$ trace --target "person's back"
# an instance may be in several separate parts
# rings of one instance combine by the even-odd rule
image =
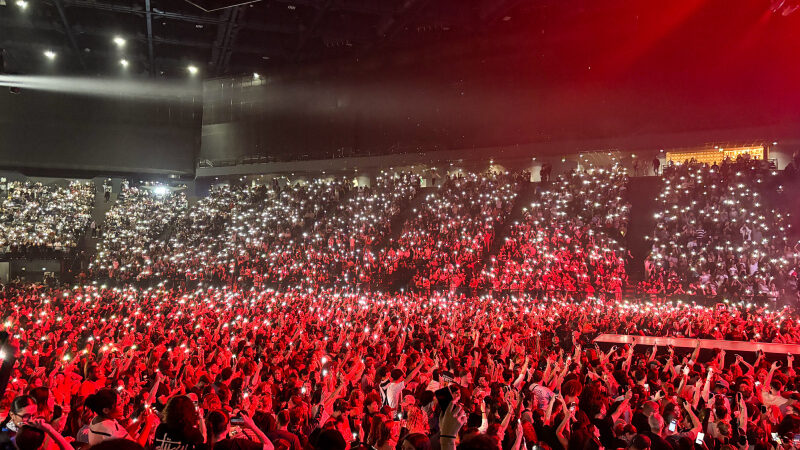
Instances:
[[[267,437],[272,441],[276,450],[301,450],[301,444],[298,436],[288,431],[288,427],[290,419],[290,415],[288,410],[281,410],[276,417],[277,425],[277,430],[266,433]]]

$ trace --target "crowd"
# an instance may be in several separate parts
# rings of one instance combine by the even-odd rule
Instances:
[[[0,293],[5,329],[18,357],[1,404],[3,432],[12,437],[18,450],[82,448],[106,444],[117,448],[190,449],[407,449],[513,450],[590,448],[665,449],[791,448],[800,436],[800,417],[796,408],[800,386],[791,356],[767,359],[763,354],[726,355],[724,351],[705,354],[691,348],[629,346],[600,348],[590,343],[599,332],[797,343],[800,337],[793,310],[726,306],[711,308],[682,304],[632,304],[596,298],[574,303],[565,295],[546,299],[525,295],[514,297],[467,297],[448,294],[365,294],[333,290],[237,290],[209,288],[190,290],[82,287],[55,289],[29,286],[6,286]]]
[[[410,286],[427,292],[432,288],[442,288],[452,290],[468,286],[474,288],[479,280],[482,258],[489,251],[499,227],[503,224],[510,213],[519,189],[519,175],[491,172],[486,174],[462,173],[448,177],[444,183],[426,195],[424,203],[415,209],[403,226],[401,235],[381,250],[380,261],[384,280],[410,280]]]
[[[161,190],[142,186],[124,186],[115,203],[108,212],[102,226],[101,240],[98,246],[95,260],[90,266],[91,278],[107,278],[127,281],[135,279],[139,274],[152,272],[153,257],[163,252],[170,225],[187,209],[187,201],[184,193],[174,193],[166,189]]]
[[[737,161],[726,160],[720,165],[701,164],[691,161],[681,164],[672,164],[664,168],[664,188],[658,199],[662,209],[656,213],[656,226],[651,238],[652,250],[645,263],[646,279],[641,288],[647,293],[661,295],[698,295],[735,301],[767,301],[773,304],[780,299],[793,304],[798,300],[798,265],[800,261],[797,244],[790,239],[790,213],[781,210],[774,200],[776,185],[770,181],[779,174],[760,161],[741,159]]]
[[[377,284],[381,261],[375,251],[387,242],[393,221],[419,190],[420,180],[418,176],[406,173],[394,174],[383,173],[377,179],[374,187],[360,187],[345,201],[340,202],[313,225],[306,238],[299,243],[296,254],[300,261],[304,278],[298,280],[307,285],[350,284],[370,285]]]
[[[15,182],[8,182],[0,202],[0,252],[20,256],[40,257],[44,254],[69,250],[77,246],[78,241],[89,222],[94,201],[94,189],[92,183],[78,182],[71,182],[66,186],[54,184],[49,186],[39,182]]]
[[[594,345],[600,333],[792,344],[800,343],[796,310],[757,302],[721,302],[713,308],[679,301],[648,303],[623,300],[628,254],[624,246],[630,219],[626,172],[616,167],[565,173],[537,187],[519,222],[508,223],[525,175],[489,172],[452,175],[439,185],[424,189],[416,175],[384,172],[368,187],[358,187],[346,179],[327,178],[282,186],[236,183],[214,186],[206,197],[190,204],[184,194],[151,186],[123,187],[102,225],[97,255],[84,281],[71,287],[11,283],[0,287],[0,358],[11,371],[0,404],[0,439],[9,449],[224,450],[342,450],[737,449],[800,448],[800,378],[793,367],[793,356],[749,352],[734,354],[697,348]],[[795,250],[788,240],[787,216],[761,198],[772,172],[747,161],[708,167],[690,163],[664,168],[664,189],[644,290],[656,294],[665,290],[739,298],[772,291],[797,294]],[[38,187],[8,205],[39,203],[47,209],[46,188]],[[90,209],[94,191],[76,183],[64,195],[80,206],[85,195]],[[495,242],[506,226],[508,239]]]
[[[484,278],[494,291],[536,292],[540,296],[560,292],[612,296],[619,299],[627,279],[625,267],[626,254],[622,243],[627,231],[630,207],[625,198],[627,179],[625,170],[594,169],[573,172],[557,178],[554,182],[540,187],[530,206],[525,208],[522,220],[514,225],[498,254],[484,271]]]

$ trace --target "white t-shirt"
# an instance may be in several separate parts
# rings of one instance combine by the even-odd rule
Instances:
[[[106,440],[123,438],[124,439],[132,439],[126,429],[119,425],[117,421],[112,419],[108,419],[97,423],[90,424],[88,432],[88,441],[90,445],[95,445]]]
[[[405,387],[405,382],[402,380],[398,381],[393,381],[388,383],[381,386],[381,392],[384,396],[385,402],[393,409],[397,408],[400,403],[400,399],[402,395],[402,392]]]

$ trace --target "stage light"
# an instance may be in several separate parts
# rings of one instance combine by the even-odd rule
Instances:
[[[120,61],[120,65],[124,68],[127,68],[129,65],[129,61],[125,59],[121,59]]]
[[[187,68],[188,72],[192,75],[196,75],[197,74],[199,70],[196,66],[192,65],[189,65]]]
[[[51,50],[47,50],[43,52],[43,53],[46,58],[50,60],[54,60],[56,58],[57,54]]]
[[[158,196],[164,196],[168,194],[169,193],[169,189],[167,187],[163,186],[157,186],[153,189],[153,193]]]
[[[257,73],[253,73],[253,78],[256,80],[260,79],[260,75]]]
[[[776,141],[771,144],[773,145],[778,145],[778,142]]]
[[[21,9],[24,10],[28,7],[28,2],[25,0],[18,0],[14,3]]]
[[[126,42],[126,40],[120,36],[116,36],[113,38],[113,42],[117,47],[121,48],[125,46]]]

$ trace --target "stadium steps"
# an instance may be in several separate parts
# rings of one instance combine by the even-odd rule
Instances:
[[[658,207],[656,199],[662,190],[663,184],[663,178],[647,176],[648,177],[631,177],[626,191],[627,201],[631,204],[630,215],[630,221],[627,236],[626,248],[630,250],[633,258],[627,268],[627,272],[631,282],[641,281],[644,277],[644,262],[650,250],[650,244],[645,238],[651,234],[656,222],[654,215]]]
[[[498,254],[506,240],[510,235],[513,225],[521,221],[524,217],[524,213],[523,208],[527,207],[537,198],[538,192],[546,183],[540,182],[535,183],[524,183],[521,187],[512,209],[508,217],[505,222],[495,234],[495,238],[490,247],[488,252],[485,252],[482,259],[482,267],[486,266],[490,259]]]
[[[379,250],[386,246],[387,243],[398,240],[402,233],[404,224],[417,213],[413,210],[420,208],[425,202],[425,198],[430,194],[436,191],[437,188],[433,187],[426,187],[418,189],[416,194],[407,204],[392,220],[390,226],[390,231],[387,238],[386,238],[378,249]]]

